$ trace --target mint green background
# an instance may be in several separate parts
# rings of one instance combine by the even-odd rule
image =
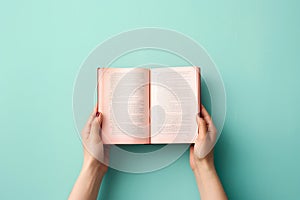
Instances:
[[[230,199],[299,199],[300,189],[300,142],[299,125],[300,99],[299,88],[300,16],[298,1],[208,1],[174,1],[170,2],[152,1],[101,2],[97,1],[18,1],[14,0],[2,2],[0,8],[1,35],[0,40],[0,106],[0,134],[0,199],[66,199],[79,173],[82,161],[82,150],[73,119],[72,108],[72,99],[73,85],[80,66],[91,50],[110,36],[126,30],[143,27],[159,27],[172,29],[192,37],[206,49],[217,65],[224,80],[227,96],[227,117],[222,135],[215,148],[215,161],[218,172]],[[180,159],[166,168],[155,172],[143,174],[129,174],[109,169],[99,199],[198,199],[199,197],[194,178],[189,166],[188,153],[185,153]],[[119,60],[118,65],[131,65],[151,61],[151,56],[144,55],[130,59]],[[182,64],[176,58],[166,57],[159,61],[173,65]]]

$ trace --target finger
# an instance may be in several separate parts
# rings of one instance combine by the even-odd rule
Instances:
[[[200,126],[200,121],[201,117],[198,115],[197,114],[196,119],[198,127]]]
[[[209,114],[203,105],[201,105],[201,114],[203,118],[206,122],[207,123],[209,124],[211,122],[211,118]]]
[[[103,119],[103,114],[100,112],[98,112],[97,115],[98,121],[100,125],[100,127],[101,127]]]
[[[95,117],[92,123],[89,137],[89,141],[91,138],[92,142],[98,143],[101,142],[100,131],[101,128],[100,125],[98,117],[96,119]]]
[[[190,148],[190,159],[192,159],[194,155],[194,145],[191,145]]]
[[[204,139],[206,137],[207,133],[207,127],[206,123],[203,118],[202,118],[198,116],[197,116],[198,132],[198,138],[200,139]]]
[[[96,116],[98,108],[97,105],[96,105],[93,110],[88,119],[82,131],[82,136],[84,139],[87,138],[90,132],[92,123],[94,119]]]
[[[192,162],[194,158],[194,145],[192,145],[190,146],[190,162]],[[191,164],[193,164],[191,163]]]
[[[112,146],[108,145],[103,145],[104,149],[104,164],[107,166],[109,166],[109,162],[110,152],[110,147]]]

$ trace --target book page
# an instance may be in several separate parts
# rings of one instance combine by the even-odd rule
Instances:
[[[200,104],[200,69],[197,67],[174,67],[170,68],[159,68],[151,69],[151,89],[150,93],[151,101],[151,143],[193,143],[197,137],[198,131],[196,120],[196,116],[199,112]]]
[[[149,117],[149,80],[150,72],[148,69],[140,68],[98,68],[98,111],[103,113],[102,134],[102,139],[105,144],[142,144],[149,143],[150,126]]]

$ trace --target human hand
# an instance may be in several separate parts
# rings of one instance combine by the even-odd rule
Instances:
[[[217,135],[217,129],[216,129],[210,116],[202,104],[201,107],[201,114],[202,116],[197,115],[198,133],[198,135],[196,141],[194,145],[190,147],[190,165],[193,171],[197,169],[213,169],[214,167],[214,163],[213,148],[216,141]]]
[[[82,131],[82,141],[84,152],[84,157],[83,168],[87,168],[91,167],[95,168],[101,172],[103,174],[105,174],[108,168],[107,166],[108,164],[109,146],[103,144],[101,137],[101,127],[103,118],[102,113],[97,112],[97,107],[95,107],[86,124]]]
[[[69,200],[86,199],[97,199],[98,194],[100,185],[105,174],[108,169],[108,164],[109,146],[103,144],[101,137],[101,130],[102,118],[103,120],[102,114],[97,112],[97,107],[95,107],[86,124],[82,131],[81,135],[84,153],[84,160],[83,164],[82,169],[74,186],[69,196]]]

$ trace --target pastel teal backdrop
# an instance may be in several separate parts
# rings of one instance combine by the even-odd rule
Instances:
[[[239,1],[235,0],[225,1],[115,1],[39,1],[35,0],[23,1],[12,0],[1,3],[0,14],[1,29],[0,34],[0,106],[1,135],[0,146],[0,199],[66,199],[80,171],[82,160],[82,148],[73,119],[72,102],[73,86],[80,66],[91,50],[111,36],[124,31],[144,27],[160,27],[178,31],[192,38],[204,47],[217,65],[224,82],[227,96],[227,114],[224,129],[215,149],[215,159],[216,167],[229,199],[299,199],[300,191],[300,136],[299,132],[300,94],[300,62],[299,57],[300,47],[300,14],[298,1]],[[190,169],[188,151],[182,157],[168,167],[151,173],[137,174],[125,173],[111,169],[106,176],[98,199],[200,199],[193,175]],[[139,56],[130,56],[118,61],[118,65],[134,65],[151,60],[151,54],[143,54]],[[171,65],[182,64],[176,58],[156,56],[157,60]],[[205,105],[209,102],[205,96]]]

